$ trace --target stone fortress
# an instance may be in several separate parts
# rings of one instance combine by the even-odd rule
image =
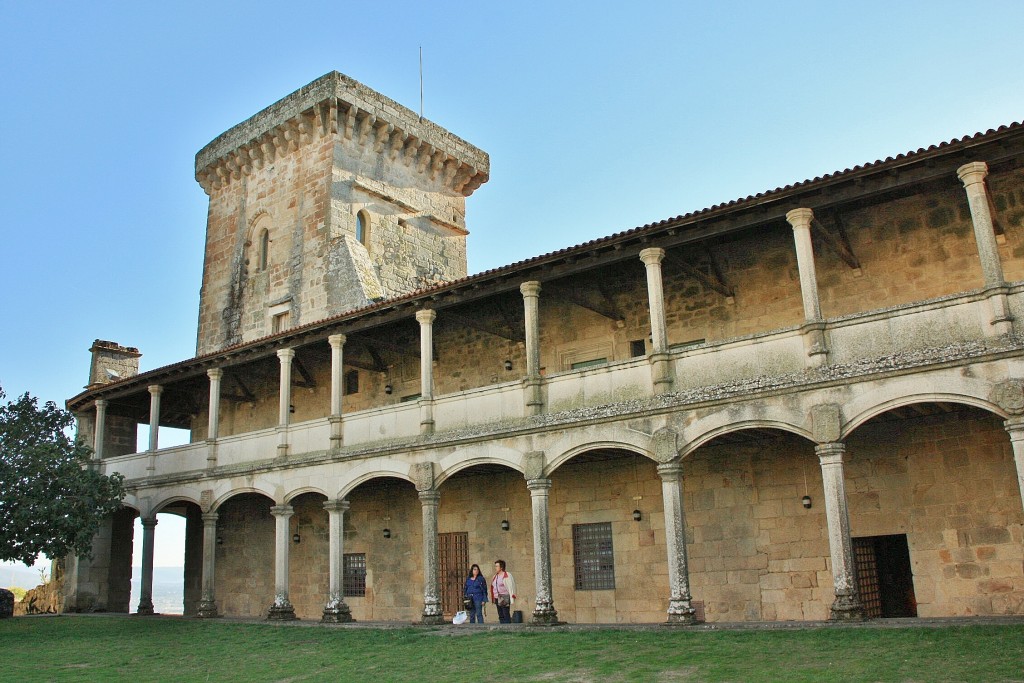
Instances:
[[[665,220],[467,278],[465,199],[489,177],[487,154],[347,76],[331,72],[221,135],[196,155],[196,178],[210,197],[196,357],[139,374],[138,350],[96,340],[87,389],[68,401],[99,469],[125,474],[130,494],[95,539],[93,557],[67,560],[65,609],[153,612],[150,587],[158,512],[186,518],[184,611],[188,615],[441,623],[459,608],[467,566],[504,557],[521,590],[517,605],[533,623],[633,623],[1024,614],[1024,126],[1015,124]],[[131,546],[141,540],[144,567],[140,602],[129,605]],[[160,426],[189,429],[190,444],[161,449]],[[148,450],[135,452],[139,424],[149,424]],[[134,518],[142,517],[142,539],[132,539]]]

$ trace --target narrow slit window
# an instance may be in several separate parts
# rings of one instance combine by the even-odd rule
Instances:
[[[351,370],[344,375],[344,393],[347,395],[355,394],[359,392],[359,375],[358,370]]]
[[[367,212],[364,210],[358,212],[356,216],[356,240],[365,246],[367,244],[367,240],[369,228],[369,218]]]
[[[269,248],[270,244],[269,231],[265,229],[260,232],[258,260],[258,268],[261,272],[266,270],[268,266],[269,256]]]

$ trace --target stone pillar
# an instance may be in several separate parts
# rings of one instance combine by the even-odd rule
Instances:
[[[811,235],[812,210],[808,208],[798,208],[787,212],[786,218],[793,228],[805,321],[803,327],[805,347],[809,363],[814,366],[820,366],[826,362],[828,353],[825,341],[824,328],[820,305]]]
[[[329,418],[330,424],[330,445],[332,450],[339,449],[343,444],[342,400],[344,383],[343,374],[343,347],[347,339],[344,334],[335,334],[327,337],[331,348],[331,413]]]
[[[291,505],[272,506],[270,510],[275,519],[275,595],[273,604],[270,608],[267,619],[272,620],[296,620],[294,608],[289,599],[289,557],[291,538],[289,521],[294,511]]]
[[[291,376],[292,360],[295,354],[294,349],[281,349],[276,352],[280,362],[279,397],[279,420],[277,430],[279,435],[278,452],[278,457],[286,457],[288,450],[288,426],[290,421],[291,399]]]
[[[96,411],[94,441],[93,447],[94,449],[92,460],[97,463],[103,460],[106,413],[108,402],[104,399],[96,399],[94,403]]]
[[[1009,434],[1015,462],[1018,486],[1021,496],[1022,504],[1024,504],[1024,416],[1012,416],[1004,422],[1005,429]]]
[[[670,590],[670,599],[667,612],[667,623],[674,625],[688,625],[696,623],[696,613],[693,607],[689,584],[685,517],[682,494],[682,465],[677,462],[660,464],[657,469],[662,481],[662,486],[666,541]]]
[[[646,248],[641,251],[639,255],[646,268],[649,311],[653,351],[649,358],[651,365],[655,393],[663,393],[670,390],[673,381],[668,351],[667,326],[666,328],[662,269],[661,264],[666,252],[661,248]]]
[[[223,374],[223,370],[219,368],[213,368],[206,371],[209,379],[208,424],[208,431],[206,441],[208,449],[207,454],[207,467],[212,468],[216,466],[217,457],[216,450],[216,443],[219,436],[219,414],[221,381]]]
[[[865,616],[858,592],[845,488],[843,461],[846,447],[841,441],[815,445],[815,450],[820,462],[824,490],[827,522],[835,598],[830,610],[830,619],[837,621],[860,620]]]
[[[987,163],[982,162],[973,162],[961,166],[957,171],[957,175],[963,184],[967,194],[978,251],[984,277],[986,291],[990,290],[988,296],[992,316],[990,333],[997,335],[1012,333],[1012,318],[1010,314],[1005,289],[1005,281],[997,246],[988,193],[984,181],[988,173]]]
[[[161,385],[151,385],[147,388],[151,396],[150,403],[149,425],[150,429],[149,434],[147,474],[151,475],[155,474],[155,466],[156,452],[158,449],[159,440],[160,400],[163,389]]]
[[[541,290],[541,284],[537,281],[529,281],[521,284],[520,290],[524,300],[525,335],[527,371],[524,383],[526,411],[526,415],[537,415],[543,412],[542,383],[540,372],[540,355],[539,342],[540,338],[539,321],[539,294]]]
[[[550,535],[549,526],[549,492],[552,484],[549,478],[537,478],[526,481],[531,494],[533,522],[533,537],[536,601],[532,619],[533,623],[539,625],[551,625],[559,623],[557,611],[554,606],[552,589]]]
[[[419,490],[422,510],[424,600],[423,623],[436,625],[444,622],[443,613],[440,598],[440,590],[438,570],[438,523],[437,516],[440,497],[440,493],[435,489]]]
[[[343,532],[344,514],[349,508],[349,502],[345,500],[326,501],[322,506],[328,511],[329,517],[329,596],[328,601],[323,611],[322,622],[329,623],[343,623],[353,621],[350,609],[344,600],[343,578],[344,562],[344,537]]]
[[[433,368],[433,347],[432,324],[436,317],[436,311],[424,309],[416,312],[415,316],[420,325],[421,391],[421,397],[419,402],[421,414],[421,434],[431,434],[434,430],[433,407],[434,391]]]
[[[154,552],[154,544],[155,528],[158,520],[154,516],[142,518],[141,523],[143,531],[142,546],[142,562],[140,596],[140,600],[137,611],[138,615],[154,615],[154,609],[152,599]]]
[[[218,515],[215,511],[202,514],[203,528],[203,545],[201,591],[201,597],[196,617],[201,618],[214,618],[219,617],[215,602],[215,559],[217,539],[217,531],[216,527]]]

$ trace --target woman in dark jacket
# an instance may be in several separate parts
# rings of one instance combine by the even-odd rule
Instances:
[[[482,575],[478,564],[473,564],[470,569],[470,573],[465,582],[464,594],[467,598],[471,598],[473,602],[473,609],[469,610],[470,616],[470,623],[484,623],[483,614],[483,604],[488,601],[487,595],[488,589],[486,580]]]

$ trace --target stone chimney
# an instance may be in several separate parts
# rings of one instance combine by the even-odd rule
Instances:
[[[85,387],[89,390],[101,385],[119,381],[137,375],[141,353],[135,347],[124,347],[115,342],[96,339],[90,349],[91,359],[89,382]]]

